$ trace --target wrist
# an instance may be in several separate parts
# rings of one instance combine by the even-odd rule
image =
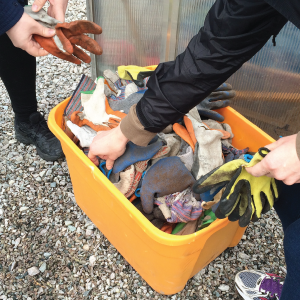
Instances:
[[[129,141],[129,140],[123,133],[120,126],[119,125],[116,129],[117,135],[117,139],[118,137],[119,142],[126,145]]]

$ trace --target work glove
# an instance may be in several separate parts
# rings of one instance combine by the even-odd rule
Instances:
[[[155,65],[143,67],[132,65],[124,66],[124,65],[118,67],[118,73],[121,79],[131,80],[139,87],[145,87],[144,79],[152,75],[157,67],[157,65]]]
[[[214,213],[210,208],[209,210],[205,210],[203,214],[200,218],[198,222],[196,231],[202,230],[203,229],[207,227],[217,219]]]
[[[218,130],[227,134],[227,139],[224,139],[224,133],[222,140],[222,152],[224,156],[225,160],[225,164],[226,163],[234,159],[237,159],[242,155],[248,152],[249,148],[247,147],[241,150],[237,149],[231,145],[233,136],[234,136],[231,129],[230,125],[225,123],[220,123],[214,120],[208,119],[210,120],[205,120],[205,125],[210,128]]]
[[[198,224],[198,220],[194,220],[187,223],[178,223],[172,232],[172,234],[177,235],[186,235],[195,233]]]
[[[240,158],[240,156],[244,155],[245,154],[249,151],[249,148],[247,147],[243,149],[240,150],[235,148],[236,147],[230,146],[228,147],[223,144],[222,145],[222,152],[225,158],[225,163],[226,163],[233,160]]]
[[[233,133],[230,125],[225,123],[220,123],[214,120],[210,119],[206,120],[205,121],[206,126],[212,129],[215,129],[224,130],[230,134],[230,137],[222,140],[222,144],[223,144],[228,147],[231,146],[232,142],[232,137],[233,139],[234,135]]]
[[[123,155],[118,158],[117,159],[114,164],[113,169],[113,173],[117,173],[122,171],[129,166],[137,162],[142,161],[149,160],[162,148],[164,144],[163,141],[159,140],[158,141],[152,144],[145,147],[135,145],[135,144],[131,142],[127,143],[126,148],[126,149]]]
[[[116,102],[123,101],[133,94],[137,93],[142,97],[144,92],[148,89],[145,87],[147,83],[149,78],[148,77],[144,79],[144,86],[142,87],[138,87],[135,83],[130,80],[121,79],[117,72],[114,72],[108,69],[103,72],[103,76],[105,79],[105,85],[106,83],[108,89],[105,90],[106,95],[108,98],[110,102]],[[118,108],[115,110],[120,110],[123,108]],[[138,103],[136,102],[137,103],[132,103],[132,105]]]
[[[166,148],[163,155],[156,156],[151,159],[151,165],[155,164],[158,161],[163,158],[168,157],[175,156],[178,154],[180,147],[180,137],[173,133],[167,134],[162,133],[158,133],[157,136],[160,139],[164,142],[166,146],[163,146]]]
[[[178,157],[174,156],[161,159],[152,166],[150,168],[147,172],[144,177],[140,195],[144,211],[147,213],[151,213],[153,211],[154,203],[154,198],[160,197],[171,194],[176,192],[180,192],[193,185],[195,180],[191,173],[187,169]]]
[[[175,133],[179,136],[191,147],[193,152],[195,151],[195,145],[197,141],[196,141],[194,133],[192,136],[191,136],[187,129],[187,128],[182,125],[178,123],[174,123],[173,125],[173,129]]]
[[[186,152],[179,155],[177,155],[184,164],[189,171],[191,171],[193,163],[193,152],[191,147],[190,146],[184,151]]]
[[[236,94],[231,85],[227,83],[224,83],[220,86],[200,103],[196,106],[201,117],[206,117],[204,118],[212,119],[217,121],[222,122],[224,121],[224,117],[220,114],[218,112],[214,111],[213,110],[226,107],[229,106],[231,98],[235,97]]]
[[[250,223],[251,219],[255,220],[261,217],[261,214],[269,211],[273,206],[278,197],[278,192],[275,179],[266,176],[256,177],[253,176],[248,173],[245,168],[254,166],[266,156],[269,151],[267,148],[261,148],[254,156],[252,160],[248,163],[241,159],[234,160],[223,165],[213,170],[199,179],[193,186],[193,192],[201,194],[212,189],[216,189],[225,185],[227,185],[225,191],[222,196],[219,206],[216,211],[216,216],[221,219],[228,217],[229,221],[235,221],[239,220],[239,226],[244,227]]]
[[[193,165],[191,170],[194,177],[197,179],[206,174],[216,167],[223,164],[221,141],[223,133],[218,130],[211,130],[206,126],[204,124],[199,117],[196,119],[189,113],[183,117],[184,123],[186,127],[178,123],[173,124],[173,129],[177,135],[179,135],[186,143],[190,145],[194,153],[194,160]]]
[[[201,202],[196,200],[190,187],[181,192],[177,192],[172,194],[156,198],[154,203],[159,206],[159,208],[162,212],[164,216],[169,223],[175,223],[184,222],[186,223],[198,219],[202,212]]]
[[[85,92],[81,92],[81,103],[83,107],[83,111],[79,115],[81,120],[86,119],[91,122],[95,125],[102,125],[110,128],[110,129],[115,127],[119,125],[121,120],[127,115],[119,111],[113,111],[110,107],[104,92],[104,86],[105,86],[103,77],[99,77],[97,81],[97,85],[95,91]],[[76,125],[80,126],[79,124]]]
[[[91,144],[94,138],[97,134],[97,132],[91,128],[87,126],[84,126],[80,127],[68,120],[66,125],[71,131],[79,140],[80,142],[80,146],[84,148],[85,147],[90,147]]]
[[[48,28],[56,29],[56,36],[53,38],[47,38],[37,35],[33,35],[34,39],[48,52],[57,57],[71,62],[80,65],[82,60],[86,63],[91,63],[91,58],[85,52],[76,46],[77,45],[96,55],[102,55],[102,50],[96,41],[84,34],[86,33],[95,34],[101,34],[102,30],[100,26],[92,22],[84,20],[75,21],[68,23],[62,23],[55,19],[47,15],[47,13],[42,9],[38,12],[33,12],[30,6],[25,6],[24,11],[41,24]]]
[[[130,192],[132,189],[132,188],[134,181],[135,170],[134,165],[130,165],[121,172],[119,173],[120,175],[119,181],[118,181],[115,183],[114,184],[117,189],[123,194],[126,196],[124,197],[128,197],[130,196]]]
[[[223,134],[216,130],[209,130],[203,123],[198,121],[188,114],[187,116],[190,120],[192,124],[192,128],[188,131],[194,131],[190,134],[195,136],[197,142],[195,146],[193,166],[191,171],[194,177],[197,179],[206,174],[215,168],[223,164],[222,152],[221,141]]]

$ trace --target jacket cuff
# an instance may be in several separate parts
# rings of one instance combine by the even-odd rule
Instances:
[[[136,111],[136,104],[131,107],[127,116],[121,121],[120,128],[122,132],[126,137],[128,139],[138,146],[147,146],[152,139],[156,136],[156,133],[150,132],[144,129],[144,127],[141,123],[137,116]]]
[[[299,159],[300,161],[300,133],[299,131],[296,137],[296,151]]]

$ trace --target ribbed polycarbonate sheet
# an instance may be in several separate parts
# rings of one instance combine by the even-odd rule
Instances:
[[[95,38],[103,49],[103,54],[97,58],[97,73],[98,77],[102,71],[108,68],[115,69],[120,65],[127,65],[131,64],[138,65],[149,65],[158,64],[160,60],[160,54],[162,42],[162,38],[167,39],[166,32],[162,31],[166,29],[168,15],[164,16],[164,5],[165,1],[157,0],[98,0],[93,2],[93,20],[103,28],[103,33]]]

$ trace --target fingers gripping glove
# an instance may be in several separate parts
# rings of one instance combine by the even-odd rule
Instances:
[[[55,19],[50,17],[43,9],[36,13],[32,11],[31,6],[26,6],[24,9],[26,13],[30,15],[34,19],[46,27],[51,28],[56,30],[56,36],[53,38],[47,38],[37,35],[33,35],[34,39],[47,51],[55,56],[76,64],[81,64],[81,60],[87,63],[91,63],[91,58],[82,50],[75,45],[77,45],[96,55],[102,55],[102,50],[96,41],[84,34],[84,33],[97,34],[101,34],[102,30],[100,26],[92,22],[84,20],[75,21],[68,23],[61,23]]]
[[[146,147],[138,146],[131,142],[127,143],[125,153],[121,156],[115,161],[113,169],[113,173],[117,173],[122,171],[129,166],[137,162],[151,159],[162,147],[164,145],[162,141],[158,141]]]
[[[199,179],[194,185],[193,190],[196,193],[203,193],[214,188],[227,184],[225,191],[221,198],[219,206],[216,212],[216,216],[221,219],[228,217],[230,221],[235,221],[239,220],[239,226],[244,227],[250,223],[252,217],[253,219],[260,218],[262,213],[268,212],[273,206],[278,197],[278,192],[276,183],[274,178],[266,177],[268,176],[255,177],[249,174],[245,168],[253,166],[262,160],[269,150],[265,148],[260,148],[258,153],[256,153],[250,163],[248,163],[241,159],[234,160],[223,165],[213,170],[209,173]]]
[[[151,213],[153,211],[154,203],[154,198],[159,197],[177,192],[180,192],[193,185],[195,180],[191,173],[187,169],[178,157],[168,157],[160,160],[151,167],[147,172],[143,180],[143,183],[141,189],[141,199],[144,211],[147,213]]]
[[[217,112],[213,111],[215,109],[221,108],[229,106],[231,98],[235,97],[235,91],[232,90],[232,86],[228,83],[224,83],[220,86],[200,103],[196,106],[201,117],[205,117],[209,119],[212,119],[217,121],[222,122],[224,121],[224,117]]]

